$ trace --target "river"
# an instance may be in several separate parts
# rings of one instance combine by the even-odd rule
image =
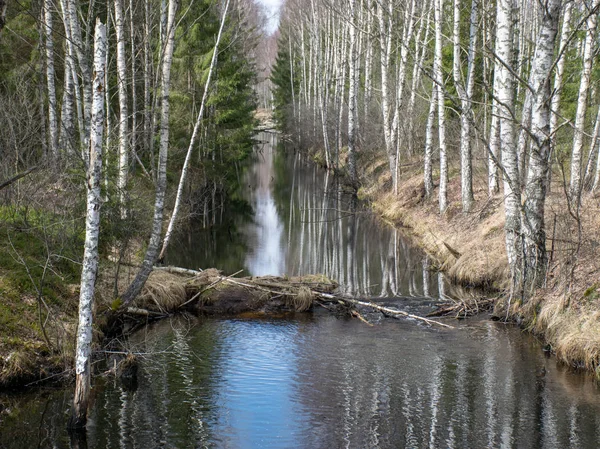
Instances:
[[[457,330],[433,329],[415,321],[384,319],[376,313],[367,317],[376,325],[370,327],[358,320],[335,316],[320,307],[313,313],[268,317],[204,318],[176,317],[152,325],[127,342],[131,350],[142,354],[137,388],[126,388],[112,379],[96,378],[87,436],[77,447],[100,448],[486,448],[600,448],[600,393],[592,376],[574,373],[545,355],[536,339],[515,327],[480,317],[456,323]],[[299,156],[275,150],[276,136],[262,133],[254,162],[243,175],[245,204],[251,205],[219,212],[221,225],[205,230],[192,227],[176,236],[168,263],[194,268],[216,266],[231,274],[243,268],[249,275],[324,273],[340,282],[345,293],[363,296],[416,313],[428,313],[442,297],[466,294],[445,283],[443,276],[431,270],[427,257],[341,190],[332,177]],[[73,448],[65,430],[72,394],[70,389],[44,389],[24,394],[0,396],[0,448]]]

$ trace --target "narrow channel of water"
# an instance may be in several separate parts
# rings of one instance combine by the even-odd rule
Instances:
[[[335,317],[322,308],[311,314],[294,314],[278,317],[245,316],[228,319],[178,317],[154,325],[135,336],[129,344],[134,351],[145,353],[136,389],[130,390],[111,380],[96,379],[87,442],[76,447],[103,448],[498,448],[596,448],[600,446],[600,393],[590,376],[574,374],[544,355],[537,340],[514,327],[478,318],[457,324],[459,328],[452,331],[429,328],[413,321],[383,319],[375,313],[369,317],[375,324],[372,328],[357,320]],[[207,231],[195,229],[179,235],[169,262],[194,268],[218,266],[231,273],[243,268],[250,274],[300,274],[322,272],[340,281],[348,293],[366,295],[416,313],[427,313],[441,295],[453,294],[437,274],[429,271],[427,259],[392,230],[348,198],[324,172],[296,156],[274,151],[272,137],[265,135],[255,164],[244,176],[248,186],[246,198],[255,213],[248,215],[226,211],[224,225]],[[26,395],[0,396],[0,448],[68,448],[71,443],[64,429],[72,395],[68,390],[44,390]]]

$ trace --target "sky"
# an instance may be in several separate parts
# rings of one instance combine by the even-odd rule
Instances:
[[[269,17],[269,21],[267,27],[267,31],[270,33],[274,32],[277,28],[279,19],[279,11],[282,1],[283,0],[257,0],[266,7]]]

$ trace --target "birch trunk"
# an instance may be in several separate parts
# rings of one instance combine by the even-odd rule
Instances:
[[[594,167],[596,164],[596,159],[598,158],[598,154],[597,149],[600,142],[600,106],[597,111],[594,127],[593,133],[591,138],[589,154],[584,179],[584,187],[588,190],[593,190],[593,179]]]
[[[131,99],[132,119],[130,137],[130,143],[131,151],[139,162],[137,154],[137,112],[138,114],[137,105],[136,76],[136,56],[135,37],[134,14],[134,0],[129,0],[130,35],[131,53]],[[146,172],[140,160],[140,164],[142,167],[142,171]]]
[[[590,84],[595,45],[594,40],[597,22],[597,13],[593,13],[588,16],[586,23],[587,27],[583,53],[583,66],[581,74],[574,129],[574,135],[572,151],[571,166],[570,193],[571,199],[575,200],[578,208],[580,200],[581,186],[582,155],[583,149],[585,126],[585,117],[587,109],[587,101]],[[595,0],[592,8],[596,8],[600,1]]]
[[[57,105],[55,81],[54,52],[53,25],[53,16],[52,11],[53,5],[51,0],[44,0],[44,18],[45,40],[46,70],[46,74],[48,101],[48,116],[49,144],[50,152],[55,160],[58,158],[58,132],[57,109]]]
[[[129,141],[128,122],[129,118],[127,88],[127,69],[125,49],[124,15],[123,10],[123,0],[114,0],[115,31],[117,42],[116,50],[117,56],[117,82],[119,97],[119,122],[118,171],[117,186],[119,194],[119,202],[121,218],[124,219],[127,217],[127,184],[129,169]]]
[[[556,135],[559,116],[558,111],[559,111],[563,85],[563,81],[566,56],[565,52],[568,44],[571,31],[572,2],[567,2],[564,7],[559,50],[559,58],[556,64],[556,72],[554,81],[554,85],[551,108],[552,110],[550,121],[551,145],[550,152],[548,156],[549,162],[548,178],[546,183],[548,191],[550,191],[551,184],[550,182],[552,173],[551,166],[552,154],[555,150],[556,146]]]
[[[437,103],[437,87],[434,82],[432,86],[431,98],[426,126],[426,139],[424,159],[424,184],[426,197],[429,198],[433,195],[434,186],[432,169],[433,165],[433,128],[435,119],[435,115]]]
[[[421,81],[425,57],[427,53],[430,28],[430,22],[431,10],[428,0],[423,7],[423,12],[427,8],[428,10],[426,18],[421,17],[421,21],[415,42],[414,49],[414,54],[419,56],[413,66],[412,80],[410,94],[409,102],[407,110],[408,120],[408,151],[411,158],[414,154],[414,147],[415,139],[414,132],[416,96],[419,84]],[[425,35],[421,41],[423,29],[425,29]]]
[[[348,156],[347,165],[351,184],[356,189],[358,185],[355,156],[356,148],[356,139],[357,103],[356,99],[358,91],[359,76],[357,67],[358,61],[357,43],[356,0],[350,0],[350,9],[351,19],[349,25],[349,66],[349,82],[348,105]]]
[[[547,264],[546,241],[544,219],[546,192],[546,182],[548,167],[548,156],[550,152],[552,136],[550,126],[551,106],[551,99],[552,95],[550,83],[551,75],[554,59],[554,49],[558,28],[561,5],[561,0],[547,0],[545,7],[541,7],[542,21],[538,36],[536,40],[537,44],[534,56],[531,80],[531,86],[534,93],[531,124],[532,128],[533,146],[530,158],[526,185],[525,218],[523,229],[524,237],[524,249],[527,270],[526,287],[540,287],[545,279]]]
[[[404,87],[408,62],[408,56],[411,42],[414,30],[415,13],[415,0],[411,0],[410,7],[407,7],[405,17],[403,39],[400,52],[400,59],[398,63],[396,90],[396,100],[395,113],[393,121],[392,139],[396,153],[395,162],[395,176],[396,182],[394,186],[394,193],[398,195],[398,186],[400,155],[400,112],[403,106],[404,98]]]
[[[442,71],[442,20],[443,0],[435,0],[434,16],[435,26],[435,43],[434,66],[434,77],[437,89],[438,121],[439,146],[440,154],[440,173],[439,196],[439,207],[440,213],[444,213],[447,207],[448,160],[447,159],[445,123],[445,104],[444,81]]]
[[[92,85],[91,87],[92,74],[87,55],[84,48],[79,17],[79,9],[76,5],[75,0],[67,0],[70,33],[70,37],[73,43],[72,47],[77,57],[78,66],[81,74],[81,79],[83,95],[81,103],[82,109],[82,113],[83,127],[82,131],[83,137],[81,144],[85,163],[89,164],[87,158],[90,130],[92,98]]]
[[[381,87],[381,103],[384,133],[384,138],[392,180],[392,185],[395,192],[397,184],[397,173],[396,169],[397,163],[396,155],[392,133],[392,128],[391,105],[389,83],[389,73],[391,54],[391,47],[392,43],[391,34],[392,22],[391,15],[392,11],[391,6],[391,0],[387,0],[387,5],[384,3],[378,6],[377,13],[379,25],[380,59]],[[388,7],[386,12],[384,5]]]
[[[98,19],[96,23],[94,45],[94,63],[93,94],[91,121],[91,128],[89,154],[89,164],[87,174],[87,206],[85,246],[80,287],[79,314],[79,321],[77,333],[77,344],[75,361],[76,383],[72,414],[68,426],[73,429],[85,427],[87,419],[87,410],[91,381],[91,349],[94,287],[98,268],[98,242],[100,223],[102,164],[104,114],[104,93],[106,50],[106,28]]]
[[[506,248],[510,268],[514,284],[519,286],[522,280],[521,275],[522,269],[521,218],[520,211],[521,201],[518,162],[514,136],[514,104],[513,77],[509,68],[513,61],[512,18],[514,0],[498,0],[497,6],[496,63],[495,69],[498,73],[494,87],[494,92],[498,102],[498,110],[500,133],[500,144],[503,172]]]
[[[123,307],[129,304],[138,296],[152,270],[157,258],[161,240],[164,205],[167,183],[167,165],[169,141],[169,99],[171,79],[171,69],[173,56],[176,24],[175,20],[180,0],[169,0],[167,26],[167,33],[162,62],[162,77],[161,94],[162,98],[160,132],[160,143],[157,172],[156,193],[152,231],[149,243],[142,266],[134,279],[122,297]]]
[[[183,191],[187,177],[190,162],[193,149],[195,145],[204,113],[205,105],[207,100],[213,73],[216,65],[220,42],[226,19],[230,1],[227,0],[224,9],[214,49],[206,83],[204,87],[204,91],[197,119],[194,126],[180,178],[173,212],[170,219],[159,257],[159,260],[163,260],[165,256],[174,228],[175,223],[177,219],[183,196]]]
[[[454,0],[453,52],[453,73],[456,89],[461,102],[461,138],[460,143],[461,165],[461,192],[463,212],[467,213],[471,211],[474,199],[473,195],[472,174],[471,139],[471,125],[472,121],[471,106],[471,100],[473,93],[474,82],[475,50],[477,34],[478,0],[473,0],[471,9],[470,26],[470,37],[468,55],[466,83],[461,72],[460,19],[460,0]]]

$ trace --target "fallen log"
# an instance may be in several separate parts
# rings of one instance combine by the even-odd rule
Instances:
[[[393,308],[387,307],[368,301],[351,298],[335,293],[338,284],[322,276],[306,276],[287,278],[271,276],[235,278],[241,271],[225,277],[218,270],[210,269],[199,271],[173,267],[164,267],[153,272],[140,296],[130,307],[141,316],[159,317],[185,309],[201,314],[238,314],[248,312],[266,313],[291,311],[302,312],[310,309],[317,300],[328,309],[341,311],[369,323],[356,309],[357,306],[370,308],[391,317],[405,317],[420,321],[432,326],[454,329],[453,326]]]

